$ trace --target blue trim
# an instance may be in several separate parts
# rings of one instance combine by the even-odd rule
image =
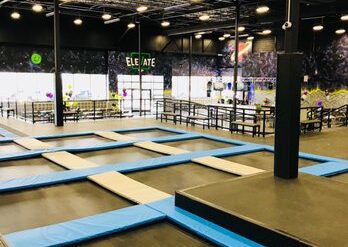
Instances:
[[[174,197],[173,197],[159,201],[147,205],[150,207],[157,210],[162,213],[167,215],[170,220],[182,227],[187,229],[203,238],[208,240],[220,246],[231,247],[261,247],[261,245],[251,240],[245,238],[239,235],[221,227],[200,217],[199,217],[177,207],[175,207]]]
[[[115,171],[123,173],[128,173],[136,171],[141,171],[149,169],[153,169],[190,162],[194,158],[209,156],[236,155],[246,153],[253,151],[258,151],[262,149],[262,147],[255,145],[244,145],[246,146],[241,146],[225,148],[215,150],[211,150],[188,153],[170,156],[166,156],[134,162],[121,163],[112,165],[106,165],[93,168],[74,170],[70,170],[29,177],[0,181],[0,192],[4,192],[27,189],[63,183],[77,181],[85,179],[89,176],[110,171]]]
[[[317,176],[323,176],[327,177],[337,175],[348,172],[348,162],[327,162],[325,163],[324,163],[312,166],[304,167],[299,170],[300,172],[309,174]]]
[[[9,234],[5,235],[5,238],[12,247],[26,247],[30,246],[41,247],[64,246],[74,244],[92,239],[109,235],[132,228],[146,224],[159,221],[165,219],[165,215],[144,205],[137,205],[88,217],[83,218],[62,223]]]
[[[2,140],[9,138],[15,138],[19,136],[5,129],[1,128],[0,129],[0,135],[4,136],[2,137],[0,137],[1,141]]]

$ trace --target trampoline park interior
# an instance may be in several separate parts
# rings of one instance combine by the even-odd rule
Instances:
[[[0,5],[0,112],[0,247],[107,246],[169,246],[291,247],[295,246],[348,247],[348,34],[348,4],[346,0],[142,0],[130,1],[106,0],[1,0]]]

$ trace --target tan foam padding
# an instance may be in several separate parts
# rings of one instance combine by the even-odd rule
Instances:
[[[33,150],[48,149],[53,147],[46,143],[45,143],[33,138],[18,138],[20,139],[15,139],[14,142],[23,147],[30,150]]]
[[[134,202],[140,204],[144,204],[149,203],[167,198],[172,196],[168,194],[136,181],[120,173],[113,171],[114,172],[109,172],[101,174],[91,176],[87,177],[94,182],[116,194]]]
[[[71,170],[81,169],[97,167],[98,165],[92,162],[88,161],[70,153],[64,151],[62,152],[46,153],[42,154],[43,157],[61,166]]]
[[[119,134],[119,133],[104,131],[99,131],[95,132],[95,134],[101,137],[112,140],[117,141],[127,141],[136,140],[136,138],[130,136],[124,135]]]
[[[10,247],[9,243],[8,245],[7,243],[2,235],[0,235],[0,247]]]
[[[200,164],[209,167],[226,172],[241,176],[251,175],[259,173],[264,172],[264,170],[244,165],[233,162],[218,158],[210,156],[206,156],[208,157],[204,157],[193,159],[192,158],[192,162]]]
[[[134,144],[134,146],[135,146],[152,151],[164,154],[172,155],[181,154],[190,153],[189,151],[173,147],[165,145],[152,142],[139,142]]]

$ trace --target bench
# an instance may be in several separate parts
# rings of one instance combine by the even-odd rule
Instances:
[[[15,109],[13,108],[8,108],[4,107],[6,108],[1,108],[1,115],[3,118],[3,112],[5,111],[7,114],[7,118],[9,118],[9,117],[12,112],[13,118],[15,115]]]
[[[247,122],[237,121],[233,121],[235,122],[231,122],[231,132],[232,134],[235,130],[237,134],[239,131],[239,130],[238,126],[242,126],[242,130],[241,130],[243,134],[246,132],[245,129],[245,127],[251,127],[252,129],[252,134],[253,138],[256,134],[259,136],[260,136],[260,124],[256,123]]]
[[[180,124],[181,122],[181,115],[177,113],[169,112],[162,112],[161,115],[161,122],[163,121],[163,117],[165,117],[166,123],[168,120],[168,116],[171,117],[172,117],[174,123],[176,126],[177,121],[177,117],[180,117]]]
[[[206,125],[207,126],[209,130],[210,128],[210,121],[209,117],[203,116],[198,116],[188,115],[190,116],[186,116],[186,126],[188,126],[191,121],[191,125],[194,125],[196,120],[204,122],[203,123],[203,128],[204,130]]]
[[[305,120],[300,122],[300,129],[301,133],[303,131],[304,135],[307,131],[315,131],[313,130],[319,129],[319,132],[321,132],[322,128],[322,121],[321,121],[317,119],[312,119],[314,120]]]

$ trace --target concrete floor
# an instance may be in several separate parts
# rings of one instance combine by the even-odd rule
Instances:
[[[107,120],[93,121],[74,123],[67,123],[64,127],[58,128],[55,127],[51,124],[31,124],[11,118],[0,118],[0,127],[4,128],[23,136],[36,135],[41,135],[57,133],[76,132],[99,130],[108,130],[118,128],[136,128],[150,126],[161,125],[167,127],[171,127],[220,136],[245,141],[262,144],[274,145],[274,136],[269,136],[265,138],[252,138],[251,136],[238,134],[231,134],[230,132],[226,131],[210,129],[203,130],[201,126],[195,126],[175,125],[171,122],[163,123],[152,118],[141,118],[114,120]],[[305,152],[339,158],[346,159],[348,160],[348,134],[348,128],[344,127],[328,129],[325,128],[322,133],[316,133],[301,135],[300,142],[300,151]]]

